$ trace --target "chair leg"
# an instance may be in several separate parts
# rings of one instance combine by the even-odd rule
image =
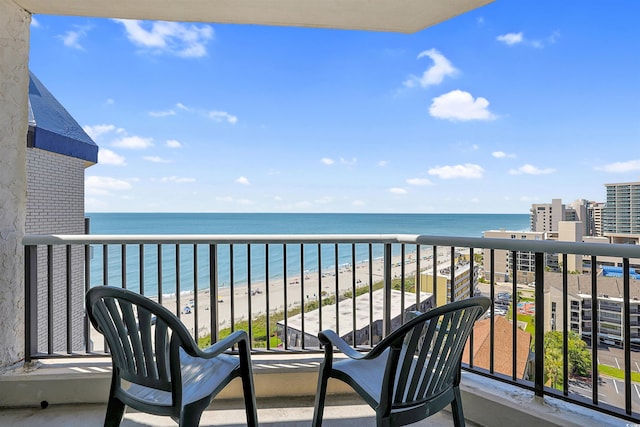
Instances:
[[[462,404],[460,392],[459,387],[454,386],[453,390],[455,397],[451,404],[452,413],[455,427],[465,427],[465,422]]]
[[[249,371],[243,371],[241,378],[242,382],[247,424],[249,427],[253,427],[258,426],[257,409],[256,401],[255,396],[252,373],[249,369]]]
[[[182,409],[178,423],[180,427],[198,427],[200,422],[203,411],[207,408],[211,401],[211,399],[205,398],[185,406]]]
[[[108,402],[108,404],[104,423],[104,427],[116,427],[120,426],[125,410],[125,404],[117,398],[110,396]]]
[[[330,374],[327,371],[325,363],[322,363],[320,369],[314,407],[314,413],[312,427],[320,427],[322,424],[323,414],[325,403],[328,379]]]
[[[257,408],[255,394],[250,351],[247,341],[243,340],[238,343],[240,367],[240,375],[242,382],[247,424],[250,427],[258,426]]]

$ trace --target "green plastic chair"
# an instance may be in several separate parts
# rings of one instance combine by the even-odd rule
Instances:
[[[226,338],[203,350],[198,347],[182,322],[168,310],[156,302],[130,291],[110,286],[98,286],[89,290],[86,295],[86,310],[92,324],[105,338],[111,353],[113,370],[106,416],[104,426],[119,426],[127,406],[146,413],[170,416],[182,426],[197,426],[203,412],[217,394],[234,378],[241,376],[243,387],[247,424],[254,427],[258,424],[248,337],[245,331],[237,331]],[[224,353],[237,345],[239,356]]]
[[[367,353],[361,353],[353,349],[333,331],[327,330],[317,334],[325,350],[324,359],[320,366],[313,422],[313,426],[320,427],[322,422],[328,379],[335,378],[347,383],[376,411],[377,426],[396,426],[414,423],[430,416],[451,404],[455,426],[459,427],[465,424],[459,388],[462,353],[475,321],[490,307],[490,299],[483,297],[475,297],[435,308],[410,320],[388,336]],[[334,346],[349,357],[338,361],[333,360]]]

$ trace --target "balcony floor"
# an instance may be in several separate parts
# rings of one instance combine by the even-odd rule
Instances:
[[[53,405],[45,409],[34,408],[20,409],[0,409],[0,426],[27,427],[38,425],[46,425],[50,427],[89,427],[102,425],[106,405],[92,404],[82,404],[78,405]],[[268,399],[258,399],[258,418],[261,426],[283,426],[287,427],[310,426],[313,414],[313,398],[306,398]],[[358,397],[329,395],[327,401],[323,425],[329,427],[375,426],[374,412]],[[200,426],[246,426],[243,401],[233,399],[215,401],[204,414]],[[125,415],[122,427],[141,427],[145,426],[172,427],[178,425],[168,417],[157,417],[129,410]],[[427,425],[437,427],[454,426],[450,412],[442,411],[414,425]],[[467,421],[467,426],[478,426]]]

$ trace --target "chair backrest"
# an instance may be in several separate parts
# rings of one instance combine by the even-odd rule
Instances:
[[[181,398],[181,378],[179,350],[194,345],[193,340],[184,326],[170,311],[148,298],[124,289],[107,286],[99,286],[90,289],[86,295],[86,309],[93,326],[104,335],[112,356],[114,375],[118,388],[120,379],[154,389],[172,393],[174,406],[179,403]]]
[[[379,343],[374,350],[381,352],[387,348],[391,349],[383,382],[380,405],[380,411],[388,413],[395,408],[409,408],[422,405],[450,390],[459,383],[459,372],[462,353],[475,321],[486,311],[491,301],[485,297],[473,297],[433,309],[410,320]]]

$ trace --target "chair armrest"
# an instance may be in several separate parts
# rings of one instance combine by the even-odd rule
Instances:
[[[359,352],[354,349],[348,344],[332,330],[321,331],[318,335],[319,341],[325,346],[334,346],[350,358],[355,359],[361,359],[366,356]]]
[[[249,348],[248,341],[248,334],[243,330],[239,330],[234,332],[222,340],[215,343],[205,349],[199,349],[196,345],[195,349],[197,353],[197,356],[205,358],[213,358],[223,353],[237,344],[242,344],[246,350]]]

